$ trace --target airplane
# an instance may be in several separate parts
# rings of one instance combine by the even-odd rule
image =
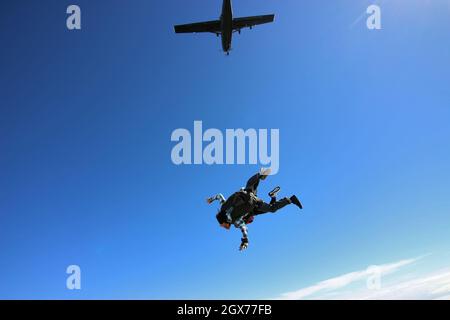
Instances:
[[[220,20],[216,20],[203,22],[178,25],[174,25],[175,33],[195,33],[208,32],[216,34],[217,36],[221,35],[222,45],[222,49],[228,56],[231,50],[232,34],[237,31],[240,35],[241,29],[248,27],[252,30],[252,26],[274,22],[274,14],[267,15],[253,16],[237,18],[233,18],[232,5],[231,0],[223,0],[222,9]]]

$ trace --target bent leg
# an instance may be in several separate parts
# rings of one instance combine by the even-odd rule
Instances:
[[[246,191],[251,192],[256,195],[257,194],[257,190],[260,180],[261,175],[258,173],[254,175],[247,181],[247,183],[245,189]]]
[[[270,212],[273,213],[286,206],[290,204],[291,204],[291,202],[289,198],[282,198],[282,199],[269,204],[262,201],[257,203],[257,204],[254,210],[254,215],[258,215]]]

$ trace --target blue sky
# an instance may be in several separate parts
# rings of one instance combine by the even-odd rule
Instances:
[[[10,1],[0,14],[0,298],[75,299],[266,298],[277,297],[374,264],[384,265],[412,258],[409,268],[426,268],[420,272],[431,273],[449,265],[450,189],[450,61],[450,1],[382,1],[382,31],[368,31],[361,16],[372,1],[233,1],[236,16],[276,13],[276,22],[235,35],[231,56],[221,54],[220,40],[212,35],[174,35],[173,24],[215,19],[220,15],[220,1],[121,1],[117,0],[75,1],[82,9],[82,31],[68,31],[65,26],[67,1]],[[274,216],[261,216],[250,227],[250,249],[244,253],[238,252],[239,230],[219,230],[214,215],[217,208],[207,206],[204,198],[220,191],[227,196],[243,185],[259,166],[174,166],[170,160],[172,131],[180,127],[192,130],[194,120],[202,120],[205,128],[275,128],[280,130],[280,171],[261,185],[261,195],[280,184],[284,195],[298,194],[306,207],[301,214],[290,206]],[[74,263],[82,269],[82,291],[67,291],[65,269]]]

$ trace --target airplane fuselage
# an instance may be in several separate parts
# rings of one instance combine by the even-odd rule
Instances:
[[[222,45],[223,51],[227,53],[231,50],[231,46],[233,30],[233,17],[231,0],[223,0],[222,11],[220,21],[221,19],[221,35]]]
[[[212,33],[218,36],[217,37],[221,36],[221,42],[223,51],[228,55],[230,53],[233,33],[236,32],[240,33],[242,28],[248,28],[252,29],[253,26],[273,22],[275,14],[251,16],[233,18],[232,0],[223,0],[221,14],[219,19],[214,20],[175,25],[174,28],[175,33]]]

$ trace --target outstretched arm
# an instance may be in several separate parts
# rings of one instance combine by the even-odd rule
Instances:
[[[246,224],[242,218],[241,218],[235,222],[234,225],[241,230],[242,234],[241,243],[239,250],[241,251],[247,249],[249,243],[248,238],[248,229]]]
[[[244,250],[248,248],[249,241],[248,240],[248,231],[246,225],[245,225],[241,227],[242,236],[244,236],[241,239],[241,244],[239,249],[240,251]]]
[[[216,200],[220,202],[220,204],[223,204],[226,200],[224,196],[220,193],[216,195],[207,199],[207,203],[210,204],[215,201],[216,201]]]

